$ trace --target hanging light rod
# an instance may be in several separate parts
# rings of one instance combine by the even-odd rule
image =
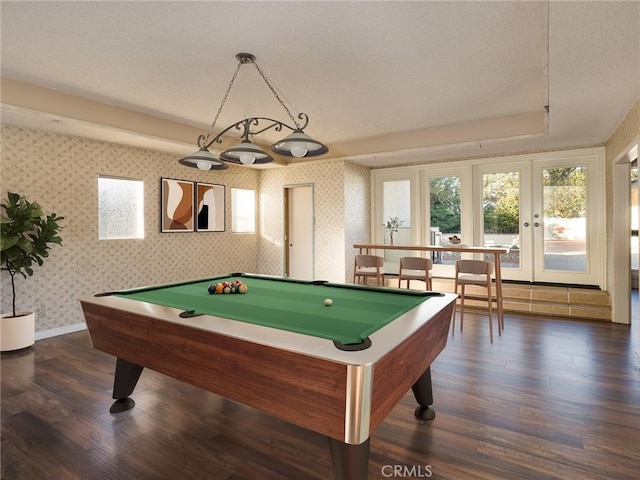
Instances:
[[[279,155],[298,158],[318,156],[327,153],[328,147],[304,133],[309,121],[308,116],[304,113],[299,113],[298,118],[302,124],[297,121],[277,93],[256,62],[255,56],[249,53],[240,53],[235,56],[239,62],[218,110],[207,134],[200,135],[197,140],[199,150],[178,161],[183,165],[204,170],[223,170],[229,168],[225,162],[242,165],[271,163],[274,157],[250,141],[250,138],[272,129],[279,131],[286,128],[292,131],[289,135],[273,144],[270,149]],[[291,120],[292,125],[266,117],[254,117],[246,118],[227,127],[214,136],[214,130],[217,120],[225,105],[227,99],[241,67],[247,64],[253,65],[287,114]],[[222,143],[223,135],[233,129],[242,131],[241,142],[221,153],[218,159],[208,149],[215,143]]]

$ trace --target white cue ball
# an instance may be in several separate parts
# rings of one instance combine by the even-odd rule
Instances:
[[[324,300],[324,305],[327,306],[331,306],[333,302],[331,298],[330,300],[329,298]]]

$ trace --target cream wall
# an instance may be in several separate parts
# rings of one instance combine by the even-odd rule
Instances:
[[[77,299],[81,295],[151,284],[176,281],[235,271],[246,271],[279,275],[283,273],[283,187],[300,184],[313,184],[315,199],[315,278],[344,282],[352,277],[354,243],[369,242],[370,223],[369,168],[338,160],[319,161],[279,168],[260,170],[237,167],[221,172],[203,172],[179,165],[175,156],[154,151],[2,125],[2,151],[0,157],[0,182],[3,200],[9,191],[20,193],[42,205],[46,213],[54,212],[65,217],[62,230],[63,248],[54,245],[46,262],[30,279],[17,278],[17,309],[34,311],[43,306],[47,315],[36,319],[36,332],[81,324],[83,320]],[[160,177],[222,184],[226,186],[226,231],[201,233],[159,233]],[[145,240],[98,240],[97,179],[100,174],[133,178],[143,180],[145,192]],[[258,195],[258,233],[254,235],[231,234],[230,187],[255,189]],[[1,312],[11,309],[10,277],[3,271],[1,283]]]
[[[353,259],[353,243],[369,241],[369,170],[365,167],[338,160],[328,160],[291,164],[284,168],[261,170],[259,189],[260,219],[259,272],[267,274],[280,275],[284,273],[283,254],[283,231],[284,187],[289,186],[313,184],[314,189],[315,231],[315,278],[324,280],[340,282],[350,279],[352,275]]]
[[[53,246],[48,260],[29,278],[17,278],[17,309],[32,311],[44,305],[47,316],[36,319],[36,331],[83,323],[77,296],[104,291],[201,277],[233,271],[258,271],[258,235],[232,235],[230,212],[230,187],[257,189],[259,174],[257,170],[237,167],[221,172],[204,172],[179,165],[176,156],[152,151],[73,137],[3,126],[1,131],[2,151],[0,156],[1,188],[3,202],[8,191],[25,194],[29,200],[39,202],[47,213],[54,212],[65,217],[62,231],[63,247]],[[226,232],[159,233],[160,181],[163,177],[226,185]],[[145,200],[145,240],[98,240],[97,186],[99,174],[143,179]],[[3,271],[1,285],[1,310],[6,313],[11,307],[11,294],[9,276]]]
[[[615,216],[613,210],[614,203],[613,199],[614,191],[614,177],[615,161],[624,151],[634,139],[640,137],[640,98],[631,108],[627,114],[622,120],[612,135],[607,141],[605,145],[606,170],[605,174],[606,188],[606,214],[607,222],[606,226],[607,232],[607,245],[611,245],[611,239],[613,239],[613,224]],[[613,273],[614,269],[614,259],[612,255],[607,256],[608,288],[610,292],[614,277]],[[609,251],[609,247],[605,246],[606,251]]]
[[[280,168],[260,170],[233,167],[223,172],[202,172],[180,166],[174,155],[67,136],[3,126],[1,134],[0,177],[2,198],[8,190],[26,194],[29,199],[41,203],[47,213],[53,212],[65,216],[62,248],[54,246],[49,259],[30,279],[17,278],[18,310],[35,310],[44,305],[47,316],[37,319],[36,331],[78,324],[83,320],[76,297],[103,291],[187,279],[240,270],[279,275],[283,273],[283,187],[301,184],[313,184],[315,199],[315,277],[332,281],[350,281],[353,273],[353,243],[367,243],[370,239],[370,195],[369,168],[339,160],[313,161]],[[161,177],[225,184],[226,188],[226,231],[206,233],[159,233],[160,181]],[[99,241],[97,229],[97,179],[99,174],[129,177],[143,180],[145,185],[145,240]],[[632,140],[640,134],[640,100],[633,106],[606,144],[607,238],[611,238],[613,161]],[[258,194],[259,221],[257,235],[235,235],[230,232],[230,187],[255,189]],[[1,286],[1,311],[9,311],[11,299],[8,275],[3,272]]]
[[[349,282],[353,280],[354,260],[355,252],[352,246],[357,243],[371,243],[371,212],[370,169],[346,161],[345,166],[344,186],[345,196],[344,208],[345,214],[345,250],[346,254],[345,281]]]

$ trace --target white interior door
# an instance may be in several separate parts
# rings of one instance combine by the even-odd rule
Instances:
[[[285,187],[286,224],[285,231],[286,248],[285,259],[287,276],[294,278],[310,280],[314,280],[314,220],[313,187],[306,185],[305,186]]]

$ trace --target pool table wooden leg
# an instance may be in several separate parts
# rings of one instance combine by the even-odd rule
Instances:
[[[419,405],[416,409],[414,413],[416,417],[422,420],[433,420],[435,417],[435,411],[431,406],[433,402],[432,384],[431,379],[430,367],[429,366],[412,387],[413,392],[416,400]]]
[[[113,393],[112,397],[117,400],[112,405],[110,409],[110,413],[119,413],[131,409],[136,403],[129,396],[133,391],[144,368],[117,357],[116,364]]]
[[[329,441],[335,480],[367,480],[368,476],[369,450],[370,439],[369,438],[364,442],[358,445],[348,444],[329,437]]]

